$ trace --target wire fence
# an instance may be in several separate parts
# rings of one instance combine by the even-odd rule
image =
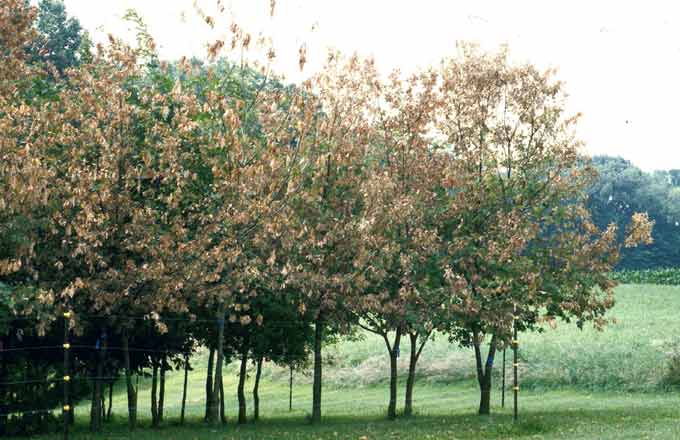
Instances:
[[[14,419],[22,420],[29,416],[49,415],[52,419],[60,422],[64,439],[68,440],[75,417],[75,408],[79,401],[98,400],[103,403],[95,410],[103,415],[101,422],[110,419],[113,412],[111,395],[114,384],[124,381],[134,381],[134,399],[138,398],[140,382],[148,381],[156,389],[156,370],[152,375],[147,372],[148,368],[138,367],[127,372],[124,365],[116,365],[114,369],[125,373],[103,374],[105,367],[101,363],[102,359],[106,360],[106,352],[137,353],[160,357],[166,362],[165,356],[180,354],[178,350],[107,344],[107,334],[104,330],[94,344],[74,343],[79,339],[72,334],[71,324],[73,320],[109,319],[116,318],[132,321],[206,323],[224,324],[218,319],[201,319],[194,317],[165,317],[106,315],[89,315],[66,312],[61,317],[63,321],[63,341],[61,345],[52,344],[4,347],[0,342],[0,359],[2,366],[0,373],[0,397],[15,396],[15,402],[0,402],[0,434],[4,434],[9,423]],[[63,355],[63,361],[58,365],[54,362],[47,377],[27,377],[7,380],[6,364],[11,363],[17,354],[56,351]],[[518,335],[513,318],[512,365],[513,420],[518,421],[519,380],[518,375]],[[162,405],[161,413],[167,414],[181,410],[181,423],[184,423],[185,411],[200,408],[207,411],[207,393],[203,403],[186,403],[186,381],[182,404]],[[74,351],[80,360],[100,357],[91,369],[95,374],[85,370],[73,371]],[[324,403],[324,409],[357,405],[373,397],[344,400],[331,400]],[[26,395],[39,399],[33,403],[38,407],[31,407],[31,401],[21,402],[22,393],[14,387],[41,386]],[[501,396],[501,406],[505,407],[506,381],[506,353],[503,349]],[[53,397],[42,405],[38,405],[40,394],[49,391],[56,392],[60,386],[62,394],[60,400]],[[290,399],[267,399],[267,407],[283,406],[287,402],[292,410],[292,369]],[[299,321],[266,322],[269,327],[288,328],[299,326]],[[450,401],[455,397],[431,397],[427,398],[429,404]],[[124,407],[126,414],[137,413],[138,404],[127,402]],[[185,376],[190,368],[188,353],[183,353]],[[1,318],[5,322],[18,322],[28,320],[24,317]],[[104,388],[109,385],[109,401],[107,409]],[[323,393],[327,399],[340,391]],[[92,402],[91,414],[96,413]],[[92,394],[98,386],[98,394]]]

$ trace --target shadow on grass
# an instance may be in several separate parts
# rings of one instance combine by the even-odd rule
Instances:
[[[303,420],[284,417],[275,417],[244,425],[237,425],[231,422],[223,426],[210,426],[197,419],[189,419],[187,424],[180,426],[176,420],[169,420],[160,429],[152,429],[143,421],[133,434],[128,431],[123,418],[105,426],[103,433],[95,435],[89,434],[85,425],[77,425],[72,431],[71,439],[103,439],[126,438],[137,440],[156,439],[170,440],[179,439],[272,439],[295,438],[303,439],[340,438],[394,439],[399,438],[448,438],[469,439],[544,436],[573,432],[581,427],[587,430],[593,427],[616,429],[623,424],[636,425],[653,423],[655,419],[673,417],[672,407],[665,411],[655,408],[636,408],[554,410],[534,411],[522,414],[519,422],[513,423],[511,414],[501,413],[482,418],[473,413],[462,413],[450,415],[438,415],[422,414],[390,421],[375,415],[367,416],[329,416],[320,424],[314,426]],[[40,437],[44,439],[61,438],[55,435]]]

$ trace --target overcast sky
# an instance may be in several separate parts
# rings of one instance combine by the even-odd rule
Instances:
[[[607,1],[407,0],[277,0],[275,17],[269,18],[269,0],[223,0],[227,10],[252,31],[263,30],[277,42],[279,66],[292,80],[297,78],[297,49],[303,41],[309,45],[309,73],[320,64],[327,46],[350,52],[374,56],[379,67],[386,72],[397,67],[406,72],[435,63],[442,57],[455,52],[455,42],[461,40],[474,41],[490,51],[507,42],[513,57],[545,67],[556,67],[570,96],[570,109],[584,113],[578,131],[591,154],[621,155],[645,170],[680,168],[677,104],[680,100],[680,1]],[[191,0],[65,0],[67,11],[74,16],[99,40],[109,31],[120,36],[129,32],[121,17],[126,9],[135,8],[145,19],[159,46],[162,58],[205,55],[205,43],[212,33],[197,17]],[[215,0],[198,0],[198,5],[207,11],[214,10]],[[228,22],[221,22],[213,32],[222,33]]]

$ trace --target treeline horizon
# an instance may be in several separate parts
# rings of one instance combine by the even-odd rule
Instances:
[[[620,262],[615,266],[617,270],[630,270],[676,268],[680,267],[680,208],[680,170],[666,170],[644,171],[629,161],[618,156],[601,155],[593,157],[593,164],[598,174],[598,178],[588,190],[588,199],[587,206],[596,225],[601,228],[612,222],[617,223],[634,212],[646,212],[655,223],[653,235],[654,242],[643,246],[622,249]]]

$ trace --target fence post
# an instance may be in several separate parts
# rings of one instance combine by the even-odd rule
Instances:
[[[516,303],[513,307],[513,375],[513,390],[514,396],[513,415],[513,419],[516,423],[518,420],[518,395],[519,391],[518,378],[518,334],[516,322],[518,319],[516,305]]]
[[[69,373],[70,365],[70,359],[69,352],[70,348],[69,335],[69,325],[71,313],[67,311],[63,313],[64,321],[64,341],[63,345],[64,359],[63,394],[64,392],[63,409],[63,439],[68,440],[69,435],[70,415],[71,408],[70,405],[69,389],[70,377]]]

